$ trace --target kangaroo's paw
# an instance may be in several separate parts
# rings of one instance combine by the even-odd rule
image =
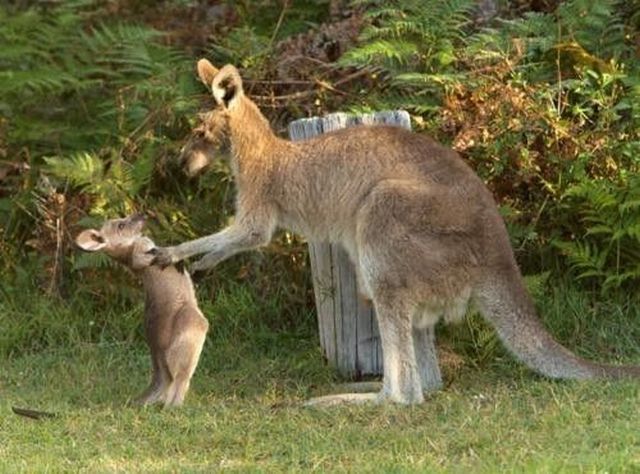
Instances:
[[[155,256],[152,261],[152,264],[165,268],[168,266],[175,264],[181,260],[176,256],[174,247],[155,247],[148,252],[149,253]]]
[[[219,263],[220,259],[220,252],[209,252],[201,258],[191,265],[190,269],[192,273],[204,271],[214,267]]]
[[[304,402],[304,406],[311,407],[325,407],[348,404],[354,405],[367,404],[376,404],[380,402],[379,397],[377,393],[345,393],[341,394],[327,395],[312,398]]]

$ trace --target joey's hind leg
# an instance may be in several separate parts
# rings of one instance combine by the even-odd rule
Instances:
[[[190,385],[190,381],[197,366],[207,331],[203,331],[199,328],[193,328],[182,333],[170,346],[166,353],[169,369],[173,379],[171,384],[167,391],[165,402],[165,407],[176,406],[180,406],[183,402]]]
[[[136,403],[143,405],[151,404],[160,401],[164,401],[164,394],[170,382],[170,376],[165,363],[161,358],[160,354],[154,353],[152,351],[152,364],[153,370],[151,383],[147,389],[136,399]]]

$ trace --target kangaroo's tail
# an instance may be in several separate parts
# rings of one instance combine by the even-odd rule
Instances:
[[[580,358],[558,343],[546,330],[537,316],[532,302],[526,291],[519,271],[515,267],[510,274],[490,277],[475,290],[474,299],[484,317],[493,324],[506,347],[520,360],[534,370],[548,377],[565,379],[618,378],[640,378],[640,366],[619,366],[596,363]]]

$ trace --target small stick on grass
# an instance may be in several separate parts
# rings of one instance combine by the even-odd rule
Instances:
[[[53,418],[57,416],[56,414],[48,412],[40,411],[29,409],[14,407],[12,407],[12,411],[16,414],[25,417],[37,420],[45,418]]]

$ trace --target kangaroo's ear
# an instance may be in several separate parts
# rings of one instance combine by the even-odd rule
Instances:
[[[76,237],[75,242],[81,249],[86,251],[93,252],[100,250],[107,245],[106,239],[100,234],[100,232],[94,229],[87,229],[82,232]]]
[[[214,78],[219,71],[211,62],[203,58],[198,61],[197,66],[198,75],[200,79],[208,88],[211,87],[212,82]]]
[[[242,80],[236,68],[232,65],[225,65],[218,73],[213,80],[211,85],[214,98],[218,104],[230,109],[234,107],[238,100],[243,94]]]

